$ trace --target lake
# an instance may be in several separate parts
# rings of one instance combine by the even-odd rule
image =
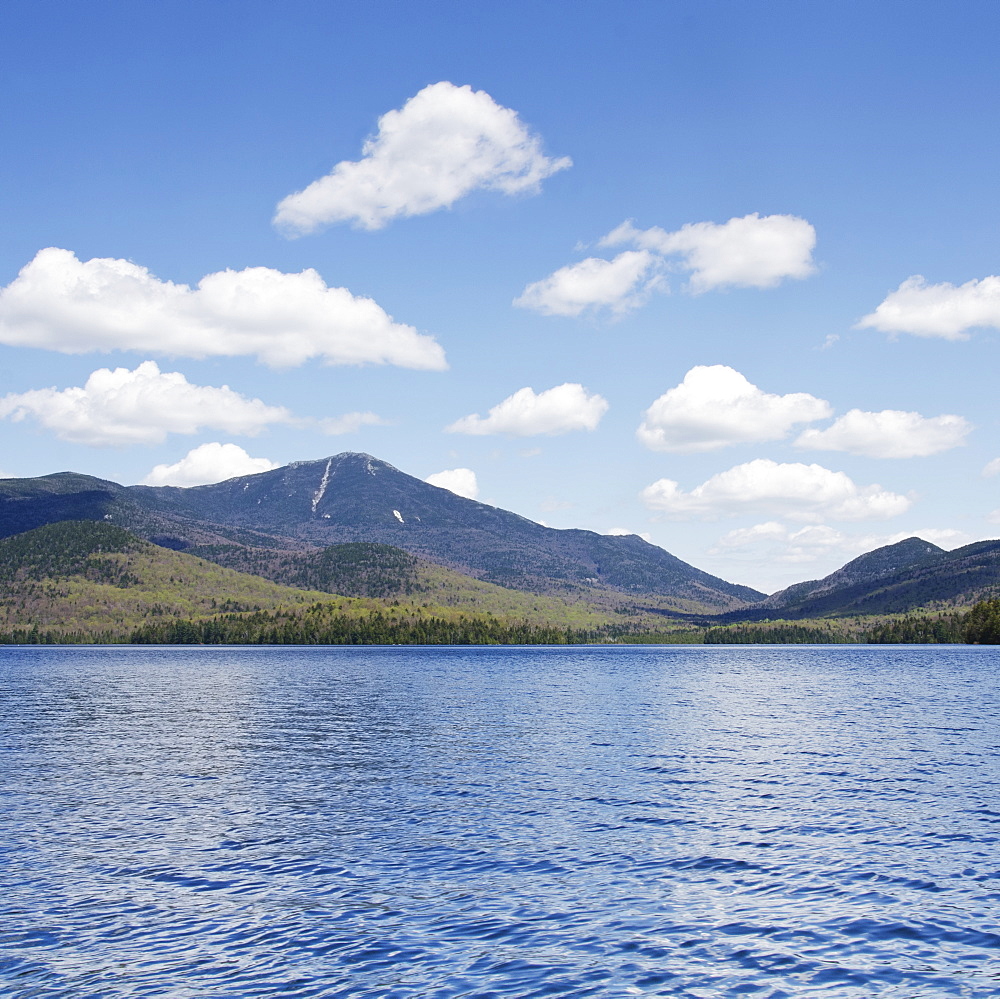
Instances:
[[[984,647],[666,647],[526,648],[251,648],[9,647],[0,649],[0,994],[11,997],[477,997],[901,997],[980,997],[1000,995],[1000,649]]]

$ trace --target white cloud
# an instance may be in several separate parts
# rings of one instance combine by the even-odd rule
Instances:
[[[668,266],[690,272],[688,290],[695,294],[730,286],[771,288],[787,278],[805,278],[816,271],[811,255],[817,238],[813,226],[804,219],[789,215],[760,216],[755,213],[719,224],[707,222],[689,223],[673,233],[656,227],[640,231],[628,220],[598,241],[604,247],[631,244],[636,248],[619,254],[610,261],[592,257],[557,270],[548,277],[528,285],[514,304],[548,315],[576,316],[587,309],[609,308],[618,314],[643,303],[653,290],[668,290],[662,274],[668,257],[681,257]]]
[[[328,287],[315,269],[290,274],[264,267],[216,272],[203,277],[195,288],[158,279],[148,269],[123,259],[101,258],[81,261],[70,251],[53,247],[41,250],[10,285],[0,291],[0,343],[49,349],[72,354],[93,351],[129,350],[195,358],[252,355],[271,367],[295,366],[317,357],[330,364],[393,364],[408,368],[442,370],[447,367],[442,348],[432,337],[417,333],[413,327],[396,323],[374,300],[354,296],[345,288]]]
[[[394,218],[425,214],[447,207],[476,189],[498,190],[505,194],[536,193],[543,179],[572,165],[569,158],[550,159],[542,153],[541,140],[526,128],[515,111],[497,104],[489,94],[445,81],[426,86],[402,106],[379,117],[377,134],[365,142],[361,161],[340,161],[329,174],[279,202],[274,223],[290,234],[308,233],[328,224],[349,221],[369,231],[381,228]]]
[[[981,473],[983,477],[992,477],[1000,474],[1000,458],[996,458],[987,463],[984,467]]]
[[[681,255],[683,268],[690,271],[689,288],[694,294],[729,286],[767,288],[774,287],[786,278],[805,278],[816,271],[811,255],[816,243],[815,228],[804,219],[789,215],[773,215],[761,217],[757,212],[719,224],[708,222],[688,223],[678,231],[668,232],[659,227],[641,230],[626,221],[602,239],[601,246],[629,244],[664,255]]]
[[[876,458],[906,458],[932,455],[964,444],[966,436],[973,428],[962,416],[952,415],[926,418],[915,412],[889,410],[870,412],[852,409],[824,430],[805,429],[795,442],[797,447],[846,452]]]
[[[192,434],[206,427],[234,434],[255,435],[272,423],[290,423],[294,419],[288,410],[245,397],[226,386],[216,387],[192,385],[180,372],[162,372],[154,361],[145,361],[133,371],[123,368],[95,370],[83,386],[64,389],[49,388],[9,394],[0,400],[0,417],[9,417],[16,421],[32,417],[63,440],[98,446],[163,442],[169,433]]]
[[[707,451],[738,443],[778,440],[787,436],[795,424],[825,418],[833,413],[829,403],[805,393],[782,395],[765,393],[734,369],[725,365],[695,366],[688,371],[681,383],[655,400],[646,412],[637,433],[639,440],[651,450],[679,452]]]
[[[204,444],[190,451],[184,458],[173,464],[157,464],[141,482],[142,485],[187,487],[220,482],[231,478],[259,473],[279,467],[268,459],[251,457],[243,448],[231,443],[223,444],[215,442]]]
[[[427,477],[425,481],[432,485],[449,490],[457,495],[474,500],[478,498],[479,488],[475,472],[467,468],[457,468],[434,473]]]
[[[911,505],[910,498],[884,490],[878,485],[859,487],[845,473],[830,470],[815,464],[788,463],[780,464],[768,459],[756,459],[715,475],[689,492],[682,491],[676,481],[662,478],[641,491],[640,498],[650,508],[678,518],[697,516],[707,520],[721,516],[764,513],[778,514],[801,521],[885,519],[905,512]]]
[[[826,525],[811,525],[794,530],[778,522],[770,521],[747,528],[735,529],[722,536],[709,553],[714,555],[735,550],[753,550],[770,560],[793,563],[809,563],[834,553],[847,560],[865,551],[880,546],[876,543],[867,548],[865,539],[849,535]]]
[[[387,422],[376,414],[368,411],[362,412],[357,411],[344,414],[340,416],[321,419],[318,424],[322,432],[328,435],[337,435],[348,434],[356,432],[364,426],[387,426]]]
[[[446,431],[473,435],[504,434],[513,436],[556,435],[576,430],[594,430],[609,407],[607,402],[598,394],[588,394],[581,384],[567,383],[536,394],[531,387],[522,388],[490,409],[485,418],[475,414],[464,417],[447,427]]]
[[[797,564],[810,563],[837,558],[841,565],[862,554],[915,536],[949,550],[969,543],[973,540],[964,532],[953,529],[926,528],[883,535],[877,534],[851,534],[820,524],[794,529],[777,522],[771,521],[731,531],[721,537],[710,552],[713,556],[735,551],[752,552],[763,560]],[[832,570],[822,570],[823,576]]]
[[[907,333],[924,337],[938,337],[950,340],[963,340],[968,338],[967,330],[979,327],[1000,328],[1000,276],[989,276],[957,286],[950,283],[928,284],[923,276],[915,275],[908,278],[871,313],[863,317],[857,324],[857,328],[871,328],[888,333]]]
[[[597,258],[588,258],[578,263],[561,268],[545,279],[529,284],[513,304],[520,307],[531,309],[545,315],[576,316],[588,309],[608,308],[619,314],[644,302],[648,295],[660,283],[656,270],[657,258],[647,250],[623,252],[610,261]]]
[[[647,532],[639,532],[621,527],[615,527],[603,532],[609,536],[637,536],[652,544],[652,536]]]

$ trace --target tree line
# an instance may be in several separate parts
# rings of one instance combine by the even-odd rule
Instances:
[[[0,644],[42,645],[87,643],[245,645],[562,645],[610,642],[664,641],[674,634],[646,635],[629,627],[609,626],[587,630],[461,615],[451,618],[417,614],[396,614],[376,609],[363,616],[339,613],[319,602],[304,610],[222,614],[202,619],[149,622],[131,631],[65,631],[24,627],[0,633]],[[743,623],[675,634],[685,642],[712,644],[969,644],[1000,645],[1000,598],[978,602],[970,611],[935,616],[917,615],[859,627],[843,621]]]
[[[804,623],[778,622],[744,623],[706,629],[704,639],[705,644],[974,644],[1000,645],[1000,599],[989,599],[976,604],[969,611],[937,615],[915,615],[867,624],[862,624],[843,619]]]

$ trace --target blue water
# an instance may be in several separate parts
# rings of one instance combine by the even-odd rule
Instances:
[[[7,648],[0,650],[0,990],[4,997],[233,996],[484,997],[983,997],[1000,995],[1000,649],[954,647],[798,647],[516,648],[512,649]]]

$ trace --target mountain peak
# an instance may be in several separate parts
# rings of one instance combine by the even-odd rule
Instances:
[[[347,451],[319,459],[301,460],[293,462],[283,467],[288,470],[295,469],[318,469],[323,470],[328,468],[332,470],[353,470],[375,476],[380,471],[387,471],[400,472],[397,468],[389,463],[365,452],[353,452]],[[255,473],[261,475],[269,473]]]
[[[763,602],[762,606],[772,608],[785,608],[796,607],[855,586],[873,585],[879,580],[908,569],[914,569],[927,563],[936,561],[946,554],[945,550],[934,544],[914,536],[895,543],[880,547],[855,558],[822,579],[799,583],[773,594]]]
[[[356,452],[346,451],[316,459],[306,459],[290,462],[285,468],[297,468],[305,466],[321,465],[327,462],[371,462],[377,464],[386,465],[387,463],[366,452]]]
[[[922,561],[929,557],[943,555],[945,550],[938,546],[914,536],[896,543],[878,548],[862,555],[847,563],[831,576],[841,579],[846,578],[854,581],[862,577],[870,577],[896,571]]]

